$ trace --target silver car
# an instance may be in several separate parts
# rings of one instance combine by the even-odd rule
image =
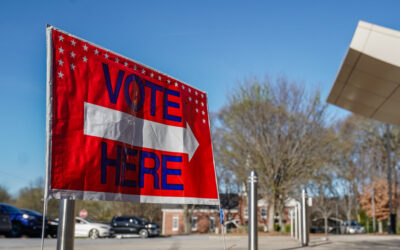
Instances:
[[[88,237],[94,239],[101,237],[106,237],[110,236],[110,229],[111,229],[110,225],[99,223],[94,222],[89,219],[84,219],[80,217],[76,217],[75,220],[75,237]]]
[[[352,234],[365,233],[365,229],[364,228],[359,222],[352,220],[350,221],[344,221],[342,225],[343,232],[347,234]]]

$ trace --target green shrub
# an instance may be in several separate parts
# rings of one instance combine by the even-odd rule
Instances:
[[[245,226],[241,226],[237,228],[237,232],[240,233],[248,233],[248,225],[243,225]]]
[[[280,230],[281,229],[279,224],[274,224],[274,227],[275,231],[279,232]]]
[[[287,224],[285,227],[285,232],[288,233],[291,231],[291,227],[290,224]]]

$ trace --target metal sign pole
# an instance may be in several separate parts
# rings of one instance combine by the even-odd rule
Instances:
[[[298,239],[301,243],[302,239],[302,223],[301,208],[301,204],[302,203],[298,202],[297,207],[298,211],[297,216],[298,214]]]
[[[308,246],[308,226],[307,219],[308,221],[307,214],[307,201],[306,192],[303,188],[302,193],[302,231],[302,246]]]
[[[296,200],[296,204],[294,208],[294,215],[295,223],[294,234],[295,232],[294,238],[297,239],[298,239],[298,223],[299,225],[298,218],[298,209],[297,202]]]
[[[257,221],[257,173],[254,171],[250,171],[248,175],[248,188],[249,192],[248,201],[249,206],[248,211],[249,218],[248,227],[248,249],[251,250],[257,250],[258,248],[258,242]]]
[[[290,215],[290,224],[291,238],[295,237],[294,236],[294,227],[293,229],[294,225],[293,210],[294,209],[290,209],[289,211]]]
[[[75,200],[62,199],[60,200],[59,221],[57,239],[57,250],[74,250],[74,240],[75,218]]]

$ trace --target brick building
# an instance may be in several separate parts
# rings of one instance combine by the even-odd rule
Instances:
[[[237,228],[248,223],[248,218],[247,195],[226,194],[221,196],[221,202],[224,214],[224,224],[228,229],[233,231]],[[192,210],[191,221],[192,228],[191,229],[192,233],[201,233],[220,232],[220,220],[218,207],[214,206],[197,206]],[[180,206],[170,206],[162,208],[162,234],[166,235],[183,234],[184,232],[184,209]],[[268,221],[268,204],[263,198],[258,201],[258,225],[263,226],[266,232]],[[284,215],[284,222],[289,224],[289,217],[288,212],[289,208],[294,207],[295,203],[294,200],[290,200],[286,203]],[[278,220],[278,216],[275,216],[274,220]]]

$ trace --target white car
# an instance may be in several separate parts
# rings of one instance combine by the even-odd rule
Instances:
[[[362,227],[360,223],[356,221],[352,220],[353,221],[344,221],[342,225],[344,228],[344,233],[352,234],[365,233],[365,231],[364,227]]]
[[[110,236],[110,226],[106,224],[98,223],[92,221],[88,219],[84,219],[80,217],[76,217],[75,220],[75,237],[88,237],[94,239],[101,237],[106,237]]]

